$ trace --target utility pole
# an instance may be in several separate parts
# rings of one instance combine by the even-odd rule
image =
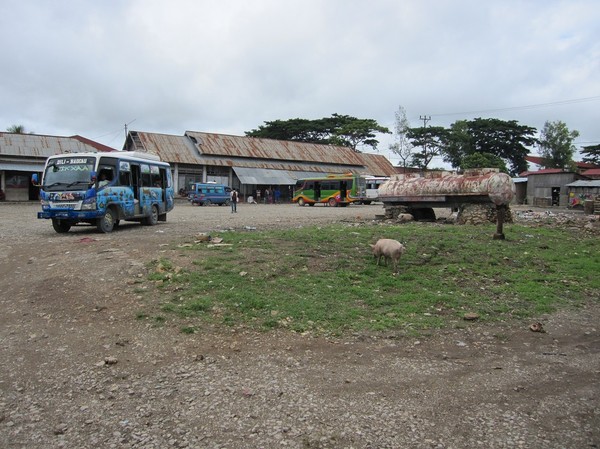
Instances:
[[[427,122],[431,120],[431,116],[423,115],[425,116],[420,116],[420,120],[424,121],[423,122],[423,128],[425,131],[426,125],[427,127]],[[425,136],[424,134],[423,147],[425,159],[425,161],[428,156],[427,153],[427,146],[426,144],[427,140]]]
[[[128,131],[128,125],[134,122],[137,119],[134,119],[128,123],[125,123],[124,126],[125,134],[125,138],[127,141]]]

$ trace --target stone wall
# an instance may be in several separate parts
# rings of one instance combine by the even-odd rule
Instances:
[[[497,210],[495,205],[487,204],[462,204],[457,214],[453,214],[444,221],[451,222],[458,224],[477,224],[497,223]],[[394,220],[401,223],[409,221],[412,221],[411,209],[406,206],[386,206],[384,218],[388,220]],[[507,206],[504,221],[506,223],[514,223],[514,218],[512,211]]]
[[[479,204],[463,204],[459,209],[458,215],[456,221],[457,224],[471,224],[476,225],[480,224],[493,223],[497,223],[497,209],[495,205]],[[514,223],[514,218],[512,212],[508,206],[505,210],[504,223]]]

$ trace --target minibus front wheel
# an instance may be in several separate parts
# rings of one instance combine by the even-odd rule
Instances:
[[[103,216],[97,219],[97,228],[100,232],[107,233],[111,233],[117,221],[113,209],[107,208]]]
[[[70,222],[54,218],[52,219],[52,223],[54,230],[58,233],[66,233],[70,230],[71,226],[72,226]]]

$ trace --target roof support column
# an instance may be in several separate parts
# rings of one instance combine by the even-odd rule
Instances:
[[[179,183],[178,174],[179,174],[178,165],[180,164],[176,163],[174,164],[173,165],[173,173],[174,191],[177,192],[178,192],[179,188],[180,188],[178,184]]]

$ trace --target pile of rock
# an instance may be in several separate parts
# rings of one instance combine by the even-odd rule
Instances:
[[[600,235],[600,215],[586,215],[570,211],[565,212],[545,210],[538,211],[530,210],[524,210],[516,212],[516,221],[529,226],[544,227],[552,226],[557,227],[571,228]]]

